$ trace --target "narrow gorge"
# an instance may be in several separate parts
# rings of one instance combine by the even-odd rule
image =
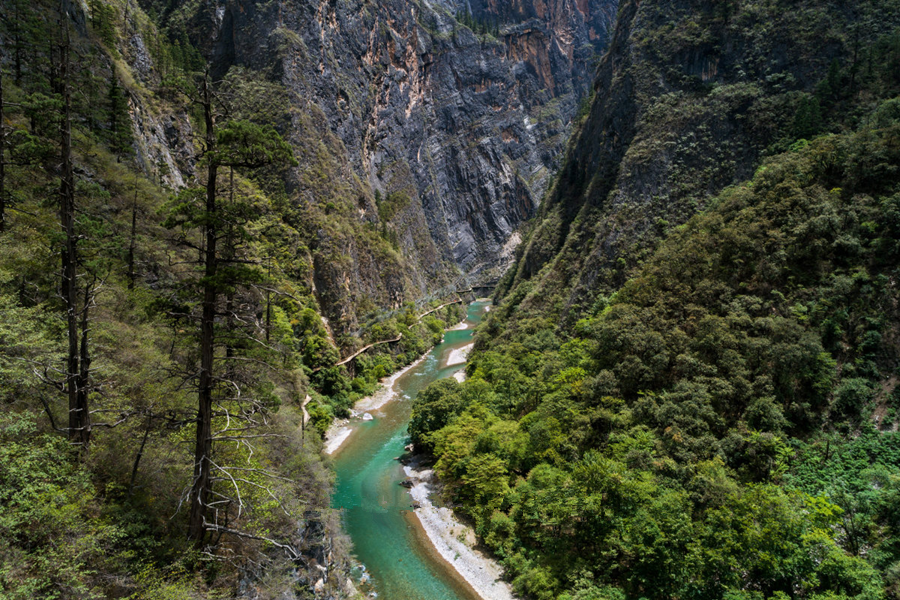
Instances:
[[[0,0],[0,600],[225,600],[900,600],[900,251],[900,0]]]
[[[368,312],[426,298],[469,277],[480,283],[494,279],[512,261],[516,229],[534,214],[560,161],[579,106],[587,106],[594,67],[607,42],[617,6],[610,0],[534,2],[499,8],[491,3],[384,1],[348,2],[249,2],[146,4],[170,30],[182,31],[209,61],[214,79],[254,74],[279,85],[281,129],[299,152],[300,167],[288,176],[287,191],[304,220],[315,224],[308,243],[313,259],[313,284],[324,314],[340,331],[355,330]],[[375,228],[384,243],[374,248],[366,233]]]

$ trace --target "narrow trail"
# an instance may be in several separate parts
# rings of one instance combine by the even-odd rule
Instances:
[[[394,343],[400,341],[402,338],[402,333],[395,338],[372,343],[367,345],[331,366],[340,366],[346,364],[369,349],[375,346],[387,343]],[[319,366],[311,371],[313,373],[320,371],[323,367]]]
[[[401,333],[395,338],[371,343],[363,347],[352,354],[331,366],[341,366],[348,363],[358,356],[371,348],[382,344],[399,342],[403,337]],[[456,300],[443,304],[416,317],[417,323],[426,316],[448,306],[464,303],[462,299],[458,297]],[[315,373],[326,367],[321,366],[312,370],[312,373]],[[334,345],[333,339],[332,344]]]
[[[395,338],[371,343],[365,346],[343,359],[332,366],[341,366],[348,363],[360,355],[373,347],[388,343],[394,343],[399,342],[404,335],[400,334]],[[311,418],[306,407],[312,399],[308,393],[301,405],[303,416],[303,427],[305,428]],[[458,297],[454,301],[446,303],[422,314],[417,317],[417,322],[426,316],[441,309],[454,304],[463,303],[462,299]],[[320,366],[312,370],[311,373],[315,373],[324,368]]]
[[[306,408],[311,400],[311,395],[307,394],[301,406],[302,409],[303,419],[302,423],[304,430],[311,418]]]
[[[464,301],[458,297],[455,301],[449,302],[428,311],[417,317],[417,321],[421,321],[421,319],[430,314],[448,306],[455,304],[459,304]]]
[[[365,346],[359,350],[334,365],[335,366],[340,366],[347,363],[356,357],[369,349],[373,347],[381,344],[399,342],[402,338],[402,333],[395,338],[372,343]]]

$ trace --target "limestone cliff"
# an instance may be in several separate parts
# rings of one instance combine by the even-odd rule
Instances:
[[[739,0],[712,2],[705,0],[623,0],[609,49],[598,66],[593,105],[574,135],[557,184],[542,207],[540,217],[501,293],[530,280],[527,303],[539,307],[551,291],[567,290],[564,313],[574,318],[600,294],[614,292],[668,231],[705,207],[707,200],[729,185],[750,179],[764,156],[786,150],[800,138],[838,129],[852,117],[855,103],[865,104],[871,92],[861,88],[862,74],[875,43],[898,26],[895,4],[885,1],[833,4],[808,1],[761,3]]]
[[[308,232],[316,289],[327,315],[349,329],[368,311],[422,298],[464,275],[491,272],[511,260],[515,229],[533,214],[560,159],[580,102],[588,93],[596,61],[604,49],[617,6],[614,0],[525,0],[517,2],[435,0],[268,1],[226,0],[157,7],[172,32],[182,28],[213,63],[213,74],[220,79],[239,71],[257,74],[286,88],[291,120],[282,128],[299,149],[300,164],[289,181],[291,200]],[[384,249],[376,237],[390,242]]]

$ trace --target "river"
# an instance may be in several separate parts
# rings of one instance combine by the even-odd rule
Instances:
[[[477,594],[437,553],[427,539],[411,509],[411,499],[406,488],[399,485],[405,478],[402,466],[395,458],[403,454],[412,402],[418,392],[432,382],[452,375],[462,367],[457,350],[471,343],[474,325],[480,321],[489,303],[476,301],[467,307],[466,329],[447,331],[442,343],[435,347],[424,360],[396,380],[397,399],[374,412],[375,420],[359,423],[353,435],[339,448],[334,461],[338,479],[332,505],[342,510],[344,525],[353,542],[354,554],[373,579],[370,585],[382,600],[478,600]],[[457,364],[446,364],[452,356]]]

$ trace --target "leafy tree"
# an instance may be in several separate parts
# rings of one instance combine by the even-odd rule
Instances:
[[[819,100],[814,96],[803,96],[799,103],[794,117],[793,128],[793,133],[796,138],[809,138],[814,136],[821,131],[823,122],[822,113]]]
[[[433,450],[433,441],[429,438],[431,434],[443,428],[464,408],[459,392],[459,385],[455,379],[448,378],[440,381],[420,392],[415,399],[410,419],[409,430],[411,439],[415,445],[425,451]]]

